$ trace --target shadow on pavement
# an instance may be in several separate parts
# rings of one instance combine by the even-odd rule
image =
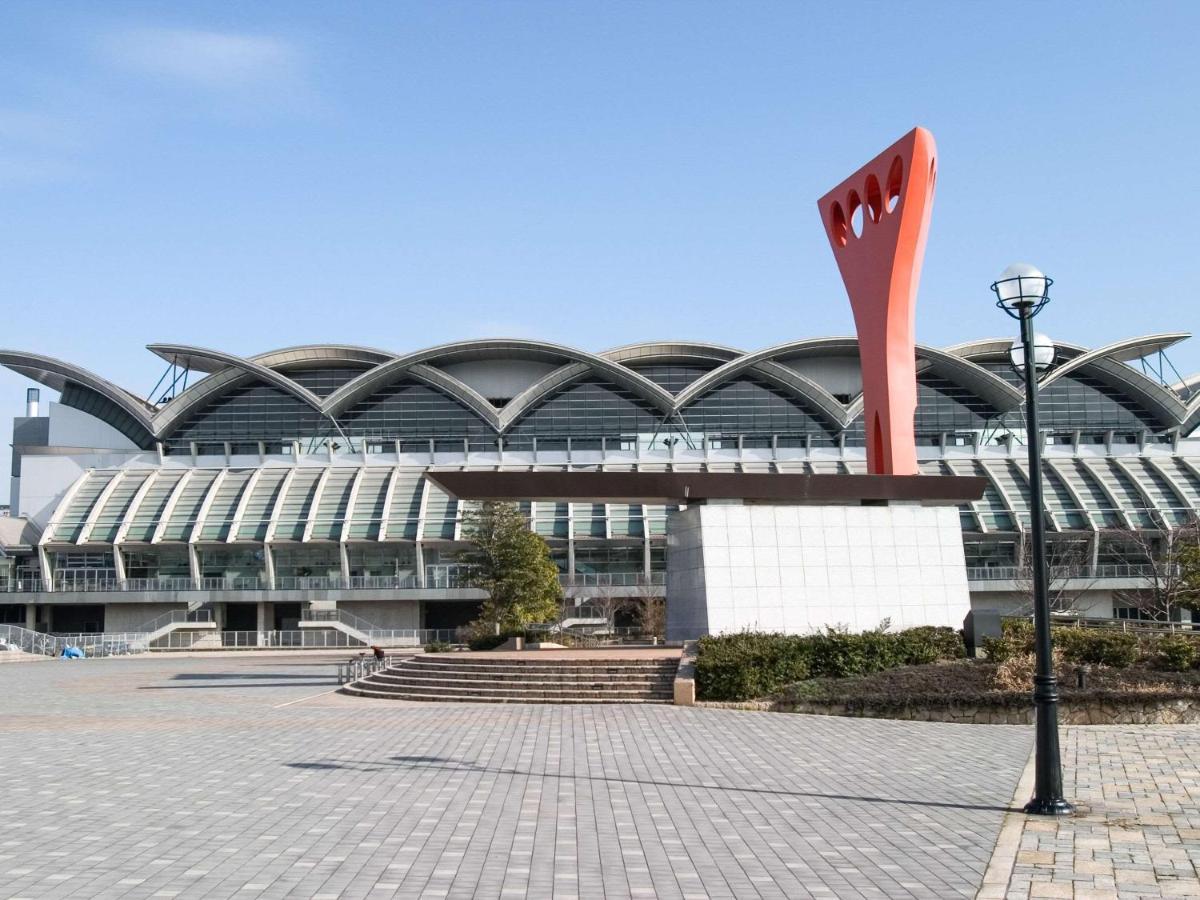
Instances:
[[[328,771],[348,770],[370,772],[385,771],[387,767],[455,772],[471,772],[566,780],[584,780],[596,782],[628,784],[656,787],[670,787],[766,795],[940,808],[1004,812],[1020,812],[1016,808],[1000,805],[968,804],[942,801],[895,798],[848,794],[742,787],[713,783],[701,784],[678,781],[657,781],[634,778],[524,771],[512,768],[489,767],[450,758],[422,756],[395,756],[373,763],[345,762],[335,760],[285,763],[290,768],[305,770]]]

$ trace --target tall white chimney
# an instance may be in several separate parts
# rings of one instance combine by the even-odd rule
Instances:
[[[26,416],[31,418],[38,417],[39,411],[40,390],[35,388],[29,388],[27,391],[26,406]]]

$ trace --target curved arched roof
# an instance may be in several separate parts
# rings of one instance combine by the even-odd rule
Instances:
[[[20,351],[0,350],[0,364],[62,394],[68,383],[75,383],[95,392],[127,414],[151,436],[155,436],[153,417],[156,411],[153,405],[142,399],[83,368],[55,358]]]
[[[691,341],[645,341],[594,353],[552,343],[521,339],[486,339],[455,342],[403,354],[367,347],[335,344],[288,347],[246,357],[210,349],[174,344],[153,344],[149,349],[163,359],[208,374],[160,408],[84,369],[50,357],[16,351],[0,351],[0,363],[57,391],[72,382],[94,391],[128,415],[155,440],[173,433],[198,407],[251,380],[268,384],[294,397],[319,414],[334,419],[357,402],[397,380],[408,378],[436,388],[502,434],[541,402],[582,378],[597,377],[627,390],[669,419],[710,390],[750,372],[815,411],[835,428],[844,429],[861,413],[861,397],[846,403],[790,363],[806,357],[857,356],[858,348],[854,337],[829,337],[793,341],[748,353],[723,345]],[[1171,346],[1188,335],[1182,332],[1131,338],[1092,350],[1059,341],[1060,363],[1044,378],[1043,385],[1082,370],[1105,382],[1147,409],[1162,427],[1189,430],[1200,423],[1200,400],[1189,402],[1126,363]],[[1019,407],[1023,397],[1017,389],[979,363],[1007,355],[1011,339],[993,338],[962,343],[945,349],[917,346],[918,371],[932,371],[972,391],[1001,413]],[[448,368],[459,362],[524,359],[553,365],[499,409]],[[675,395],[634,369],[641,363],[701,363],[710,369]],[[340,366],[357,371],[348,381],[323,399],[289,374],[307,368]]]

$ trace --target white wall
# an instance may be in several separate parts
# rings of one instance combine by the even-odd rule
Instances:
[[[702,505],[671,514],[668,523],[667,634],[669,641],[746,630],[804,634],[829,626],[845,626],[856,632],[875,628],[888,619],[895,630],[927,624],[961,627],[970,604],[958,510],[954,507],[890,506]]]
[[[338,603],[338,608],[362,619],[379,628],[388,629],[420,629],[419,601],[343,601]]]
[[[132,441],[112,426],[85,412],[56,402],[49,402],[49,445],[57,447],[79,447],[105,449],[139,449]]]
[[[178,603],[110,603],[105,605],[105,613],[104,630],[109,633],[135,631],[140,630],[146,624],[172,610],[186,610],[187,605]]]

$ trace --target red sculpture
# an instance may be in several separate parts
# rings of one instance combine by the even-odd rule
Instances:
[[[915,302],[932,208],[936,174],[936,148],[932,134],[918,126],[819,200],[819,210],[853,308],[861,362],[868,470],[872,474],[910,475],[918,472],[913,426],[917,395],[915,360]]]

